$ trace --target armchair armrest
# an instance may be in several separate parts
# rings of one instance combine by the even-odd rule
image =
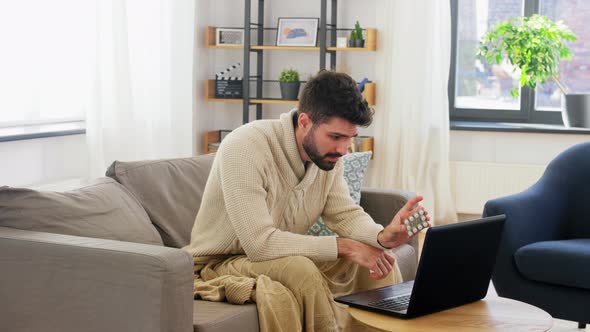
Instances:
[[[543,186],[541,182],[520,193],[487,201],[484,207],[483,216],[490,216],[502,214],[506,214],[506,221],[504,226],[503,245],[509,247],[512,252],[525,245],[536,242],[560,239],[564,238],[567,230],[566,220],[568,213],[567,197],[562,192]]]
[[[390,189],[366,188],[362,188],[361,195],[361,200],[360,204],[367,213],[378,223],[384,226],[388,225],[396,214],[406,203],[410,198],[416,195],[412,192]],[[398,264],[404,280],[414,280],[418,261],[419,243],[417,235],[405,244],[392,250],[398,259]]]
[[[506,214],[506,219],[492,279],[498,295],[503,296],[511,294],[510,298],[517,298],[514,294],[526,293],[531,281],[527,281],[517,269],[514,257],[515,252],[520,248],[531,243],[565,238],[566,230],[566,223],[568,216],[567,201],[568,197],[560,190],[553,189],[542,180],[526,190],[520,193],[491,200],[484,205],[483,217],[502,214]]]
[[[0,275],[0,327],[2,331],[193,331],[193,260],[184,250],[142,244],[38,232],[0,227],[0,264],[2,268]]]

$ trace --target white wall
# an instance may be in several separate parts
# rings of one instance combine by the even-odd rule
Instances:
[[[463,131],[451,131],[450,142],[450,159],[453,161],[466,161],[500,163],[528,165],[542,165],[546,166],[555,156],[572,145],[590,140],[590,136],[586,135],[553,134],[545,133],[521,133],[499,132]]]
[[[528,188],[541,177],[548,163],[552,160],[561,152],[573,145],[590,140],[590,136],[584,135],[564,135],[554,134],[462,131],[451,131],[450,148],[452,191],[456,209],[460,213],[479,214],[488,200],[520,192]]]

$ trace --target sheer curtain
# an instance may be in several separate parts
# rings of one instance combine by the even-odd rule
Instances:
[[[115,160],[134,160],[191,156],[193,149],[192,121],[193,117],[193,79],[195,2],[190,0],[96,0],[95,56],[92,60],[93,78],[88,98],[89,102],[86,116],[87,136],[90,158],[90,177],[102,176],[110,163]]]
[[[22,0],[20,1],[0,1],[0,128],[5,127],[25,126],[73,121],[84,121],[85,92],[87,88],[88,74],[88,60],[93,43],[88,37],[94,29],[93,18],[93,7],[90,0]]]
[[[449,71],[451,42],[450,29],[450,6],[448,1],[432,1],[428,0],[400,1],[377,0],[377,23],[380,37],[377,58],[377,71],[376,80],[381,92],[378,97],[374,125],[376,145],[375,156],[369,181],[373,186],[397,188],[416,192],[424,196],[423,204],[430,212],[436,225],[456,221],[457,217],[450,188],[449,147],[449,121],[447,88]]]

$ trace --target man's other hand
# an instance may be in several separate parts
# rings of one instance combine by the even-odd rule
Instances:
[[[350,260],[354,263],[366,268],[370,271],[370,277],[375,280],[382,279],[386,277],[392,270],[394,265],[395,259],[383,250],[354,240],[343,238],[337,238],[338,252],[338,257],[343,257]]]

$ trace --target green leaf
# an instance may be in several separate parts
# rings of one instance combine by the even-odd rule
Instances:
[[[538,15],[533,15],[529,17],[517,16],[512,18],[508,21],[499,23],[483,35],[476,52],[482,58],[489,64],[495,63],[499,65],[505,56],[509,63],[521,69],[520,85],[534,87],[539,83],[546,82],[549,78],[558,74],[559,63],[562,59],[571,60],[571,51],[566,42],[576,41],[576,37],[572,31],[560,21],[554,23],[546,17]]]
[[[299,82],[299,80],[300,80],[298,71],[292,68],[288,68],[281,71],[279,78],[280,83],[281,82]]]

